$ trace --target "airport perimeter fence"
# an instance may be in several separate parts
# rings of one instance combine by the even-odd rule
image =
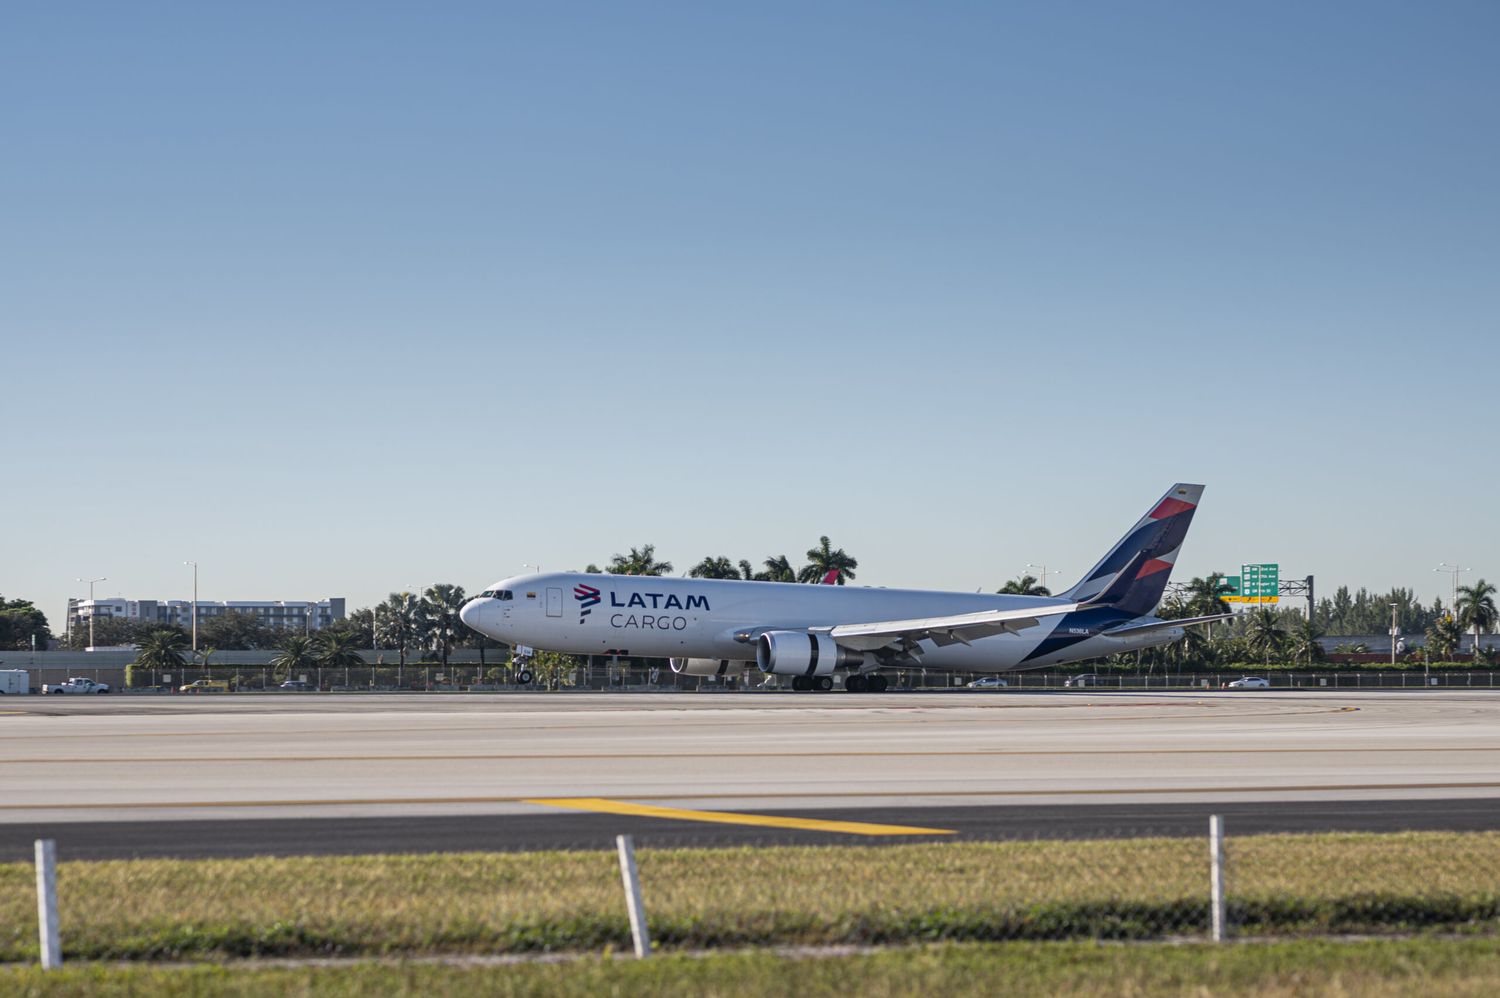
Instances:
[[[607,840],[573,851],[183,860],[69,861],[65,826],[59,826],[55,879],[56,959],[139,960],[628,951],[646,934],[658,949],[679,951],[781,945],[905,945],[940,941],[1099,940],[1239,941],[1360,935],[1500,935],[1500,832],[1235,836],[1232,825],[1221,838],[1118,835],[1107,839],[1024,841],[876,840],[887,844],[785,845],[653,848],[648,833],[634,852],[640,936],[632,935],[624,856]],[[43,865],[0,863],[0,962],[36,962],[42,954],[38,901],[48,883]]]

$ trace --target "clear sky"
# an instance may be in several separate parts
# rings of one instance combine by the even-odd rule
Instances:
[[[0,414],[6,431],[0,593],[37,599],[57,627],[77,576],[108,576],[98,594],[184,599],[199,560],[203,599],[345,597],[361,607],[401,588],[451,580],[473,591],[530,563],[565,570],[650,541],[682,571],[705,555],[800,557],[824,533],[860,560],[860,584],[991,590],[1035,561],[1081,574],[1173,480],[1208,484],[1178,577],[1275,560],[1290,577],[1446,595],[1445,560],[1499,579],[1495,382],[1500,284],[1500,5],[1483,3],[301,3],[7,3],[0,12]]]

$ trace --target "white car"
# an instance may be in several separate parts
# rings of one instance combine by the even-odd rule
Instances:
[[[1228,689],[1262,689],[1269,688],[1270,684],[1267,679],[1260,677],[1243,677],[1228,684]]]
[[[995,689],[1008,687],[1008,681],[998,676],[987,676],[972,681],[967,684],[967,688],[978,689]]]
[[[45,684],[42,689],[44,694],[107,694],[111,692],[111,687],[107,684],[98,683],[91,679],[80,677],[73,677],[60,684]]]

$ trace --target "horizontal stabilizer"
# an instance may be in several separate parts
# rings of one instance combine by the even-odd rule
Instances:
[[[1117,637],[1140,634],[1164,629],[1184,627],[1230,619],[1235,614],[1219,614],[1172,620],[1163,620],[1140,624],[1131,624],[1101,632],[1102,636]]]

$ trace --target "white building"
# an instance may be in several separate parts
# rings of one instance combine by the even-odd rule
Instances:
[[[319,630],[346,616],[346,598],[329,598],[317,601],[197,601],[197,621],[201,627],[206,621],[232,611],[252,615],[267,626],[290,630]],[[157,623],[191,629],[193,600],[134,600],[114,598],[110,599],[69,599],[66,624],[70,631],[87,630],[90,620],[119,619]]]

